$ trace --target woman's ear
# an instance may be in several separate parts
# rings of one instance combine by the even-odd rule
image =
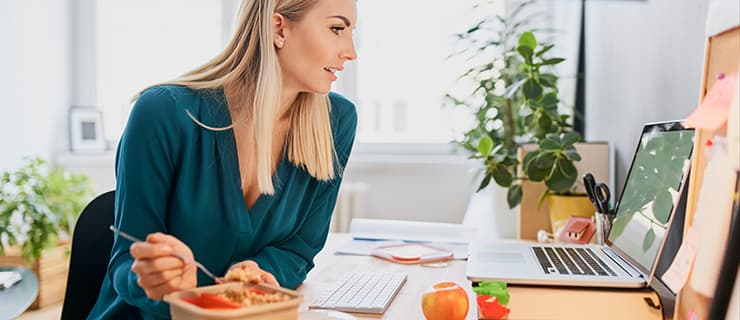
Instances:
[[[287,20],[285,18],[282,14],[275,12],[272,17],[273,27],[273,40],[274,44],[277,48],[281,48],[284,46],[285,38],[285,32],[286,24]]]

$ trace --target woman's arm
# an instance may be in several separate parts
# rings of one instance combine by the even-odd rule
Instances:
[[[169,194],[171,190],[176,168],[174,156],[178,154],[180,134],[176,121],[177,115],[176,104],[173,96],[166,88],[156,87],[143,93],[135,103],[119,145],[116,161],[116,202],[115,223],[117,228],[144,240],[150,233],[159,232],[168,233],[165,221]],[[140,309],[145,313],[164,318],[169,316],[168,304],[148,298],[144,290],[137,284],[138,276],[131,270],[134,262],[129,250],[132,243],[120,237],[115,237],[108,274],[116,294],[127,303]]]

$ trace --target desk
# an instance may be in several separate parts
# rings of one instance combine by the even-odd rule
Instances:
[[[2,312],[0,318],[15,318],[25,311],[34,301],[38,294],[39,286],[37,278],[30,269],[23,267],[0,267],[0,271],[16,271],[20,273],[23,279],[8,289],[0,289],[0,309]]]
[[[421,307],[421,293],[437,282],[454,281],[464,286],[469,294],[470,308],[467,319],[477,319],[477,308],[470,284],[465,275],[466,261],[453,260],[446,268],[433,268],[414,265],[402,265],[367,256],[334,255],[335,250],[352,238],[347,234],[330,234],[325,248],[317,256],[315,260],[316,267],[309,273],[306,281],[298,289],[306,298],[301,307],[301,311],[308,309],[308,304],[321,294],[323,288],[336,282],[343,272],[352,271],[375,271],[404,272],[408,274],[408,279],[386,312],[382,315],[354,314],[360,319],[424,319]],[[509,286],[511,298],[509,306],[511,312],[508,319],[662,319],[661,310],[649,307],[642,299],[649,298],[656,303],[660,303],[658,295],[652,291],[583,289],[556,287],[547,288],[543,287]]]

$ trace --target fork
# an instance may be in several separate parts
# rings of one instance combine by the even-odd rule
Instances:
[[[193,259],[186,258],[182,256],[175,253],[171,253],[170,255],[179,259],[186,263],[191,263],[196,265],[198,269],[199,269],[205,274],[209,277],[218,282],[219,278],[209,271],[204,265]],[[110,225],[109,229],[116,234],[130,241],[135,242],[146,242],[142,240],[128,234],[120,230],[112,225]]]

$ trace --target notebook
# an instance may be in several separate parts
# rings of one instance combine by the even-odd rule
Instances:
[[[472,281],[499,280],[514,284],[633,288],[646,286],[651,282],[658,264],[657,258],[661,253],[674,216],[685,212],[676,210],[682,190],[686,183],[694,141],[694,129],[683,127],[679,121],[646,124],[643,128],[621,196],[616,205],[616,217],[605,245],[580,245],[540,244],[520,241],[471,244],[467,272],[468,279]]]

